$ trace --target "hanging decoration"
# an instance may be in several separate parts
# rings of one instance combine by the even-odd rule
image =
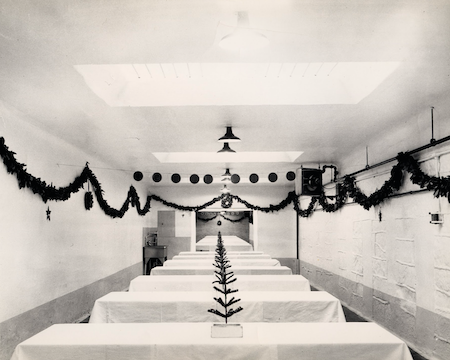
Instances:
[[[224,219],[233,223],[237,223],[240,222],[245,219],[248,218],[250,223],[252,223],[251,214],[251,212],[247,211],[245,211],[243,216],[239,217],[241,218],[233,219],[228,217],[221,213],[217,213],[212,216],[213,217],[207,218],[203,218],[197,214],[197,220],[200,220],[204,222],[208,222],[213,220],[217,218],[218,217],[220,217]]]
[[[214,217],[208,218],[203,218],[197,215],[197,219],[202,221],[204,222],[208,222],[213,220],[217,218],[220,214],[216,213],[216,214],[212,216]]]
[[[15,153],[9,150],[3,137],[0,137],[0,155],[8,173],[16,176],[19,188],[28,188],[35,194],[39,195],[45,204],[48,201],[67,201],[72,194],[77,192],[82,188],[84,183],[89,181],[93,188],[93,192],[100,207],[105,214],[113,218],[122,218],[130,206],[135,207],[138,214],[143,216],[150,211],[152,200],[157,201],[168,207],[183,211],[200,211],[220,201],[223,208],[230,208],[234,200],[244,205],[249,209],[268,213],[282,210],[292,203],[295,210],[300,217],[309,217],[313,212],[317,202],[321,205],[322,209],[327,212],[336,212],[345,205],[349,197],[355,202],[367,210],[380,204],[400,189],[404,179],[404,172],[409,173],[411,182],[426,190],[431,191],[436,198],[445,197],[450,201],[450,176],[444,177],[429,176],[421,171],[419,163],[409,154],[400,152],[396,158],[397,164],[393,166],[390,178],[377,190],[367,197],[358,187],[354,177],[347,175],[339,185],[337,194],[334,198],[334,202],[330,203],[331,198],[326,196],[323,192],[317,196],[312,196],[308,208],[304,210],[300,209],[299,202],[299,196],[293,191],[289,192],[286,198],[276,205],[265,207],[254,205],[235,195],[225,193],[203,204],[195,206],[189,206],[179,205],[165,200],[156,195],[148,195],[145,203],[142,209],[139,197],[135,188],[130,186],[126,199],[121,208],[117,209],[110,207],[104,198],[102,188],[94,173],[90,169],[87,163],[79,176],[74,179],[72,183],[67,186],[58,188],[26,172],[26,165],[18,162],[15,158]],[[90,196],[85,193],[85,207],[91,209],[92,192]],[[48,219],[50,218],[50,211],[48,207]]]
[[[223,196],[221,203],[222,208],[230,208],[232,205],[233,199],[232,195],[228,193],[224,193]]]
[[[46,218],[49,222],[51,219],[50,217],[51,211],[49,208],[49,206],[46,211]]]
[[[85,193],[84,204],[85,202],[85,208],[86,210],[90,210],[93,206],[93,196],[92,192],[89,191]]]
[[[90,192],[89,183],[88,181],[88,190],[85,194],[84,200],[85,208],[86,210],[90,210],[93,206],[93,196],[91,190]]]
[[[244,213],[245,214],[241,217],[237,219],[233,219],[226,216],[222,214],[220,214],[221,217],[226,220],[233,223],[237,223],[240,222],[246,218],[250,217]]]

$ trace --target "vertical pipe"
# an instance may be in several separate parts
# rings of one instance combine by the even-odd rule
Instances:
[[[299,224],[299,216],[296,212],[296,257],[298,261],[299,259],[299,238],[300,240],[299,231],[300,233]]]
[[[434,126],[433,111],[434,107],[432,105],[431,110],[431,136],[432,134],[431,138],[430,143],[434,143],[436,140],[434,138]]]
[[[366,169],[370,168],[369,167],[368,154],[368,146],[366,146]]]
[[[190,247],[190,251],[196,251],[196,227],[197,213],[196,211],[190,213],[191,219],[191,236]]]

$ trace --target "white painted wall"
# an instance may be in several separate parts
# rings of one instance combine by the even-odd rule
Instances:
[[[274,258],[296,258],[296,212],[290,208],[289,209],[272,213],[268,213],[258,212],[258,251],[262,251],[270,255]]]
[[[140,217],[132,207],[122,219],[114,219],[104,214],[94,198],[94,206],[89,212],[84,209],[84,195],[87,188],[81,190],[66,201],[45,203],[28,189],[19,189],[16,177],[7,173],[4,165],[0,163],[0,237],[1,241],[0,266],[1,299],[0,304],[0,322],[4,321],[104,278],[140,262],[142,258],[142,227],[151,225],[148,217]],[[27,165],[28,172],[55,186],[67,186],[82,170],[87,161],[104,189],[104,196],[112,207],[120,208],[126,198],[129,187],[133,183],[143,198],[147,194],[134,183],[132,175],[121,171],[103,170],[104,164],[54,137],[37,129],[24,120],[25,116],[1,107],[0,136],[4,137],[10,150],[16,152],[16,160]],[[46,220],[46,211],[50,207],[51,221]]]
[[[257,234],[257,244],[258,250],[266,252],[274,258],[296,258],[296,214],[291,203],[286,209],[276,212],[265,213],[260,211],[253,217],[258,219],[253,225],[253,234]],[[174,187],[155,186],[149,189],[149,194],[155,194],[168,201],[176,203],[180,205],[195,206],[205,203],[220,195],[220,187],[212,185],[194,185],[186,187]],[[289,192],[295,188],[293,183],[292,187],[262,186],[238,186],[232,187],[232,193],[254,205],[265,207],[277,204],[286,198]],[[152,209],[151,218],[155,216],[158,209],[170,209],[156,202],[152,202]],[[233,201],[233,207],[229,210],[238,209],[246,209],[243,205]],[[194,223],[185,221],[183,223],[184,233],[188,234],[187,227]],[[220,201],[210,207],[215,209],[220,208]]]
[[[450,354],[450,206],[447,198],[436,199],[431,191],[393,198],[380,205],[367,211],[357,204],[347,205],[336,213],[317,211],[309,218],[300,218],[300,253],[301,273],[310,278],[315,285],[335,294],[346,304],[361,314],[378,322],[400,336],[431,359],[448,359]],[[421,170],[430,175],[450,176],[450,144],[421,153],[421,159],[427,160],[421,164]],[[358,175],[358,186],[368,195],[381,186],[390,175],[389,171],[395,162]],[[430,213],[437,210],[443,213],[444,223],[440,225],[430,224]],[[419,188],[407,180],[399,192],[408,192]],[[437,161],[434,156],[440,153],[444,154]],[[306,207],[308,202],[302,201],[302,208]]]

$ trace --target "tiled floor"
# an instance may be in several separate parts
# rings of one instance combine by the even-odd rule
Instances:
[[[359,316],[347,308],[343,306],[343,308],[347,323],[348,322],[365,322],[367,321],[363,318]],[[410,351],[412,356],[414,360],[427,360],[427,359],[420,355],[410,348]]]
[[[367,320],[366,320],[350,310],[344,306],[343,307],[343,308],[347,323],[348,322],[367,322]],[[410,351],[413,358],[413,360],[427,360],[427,359],[416,352],[410,348]],[[316,291],[318,290],[313,287],[311,287],[312,291]]]

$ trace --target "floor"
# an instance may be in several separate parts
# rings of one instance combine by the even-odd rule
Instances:
[[[359,316],[347,308],[343,306],[343,308],[347,323],[348,322],[365,322],[367,321],[363,318]],[[414,360],[427,360],[427,359],[420,355],[410,348],[410,351],[412,356]]]

